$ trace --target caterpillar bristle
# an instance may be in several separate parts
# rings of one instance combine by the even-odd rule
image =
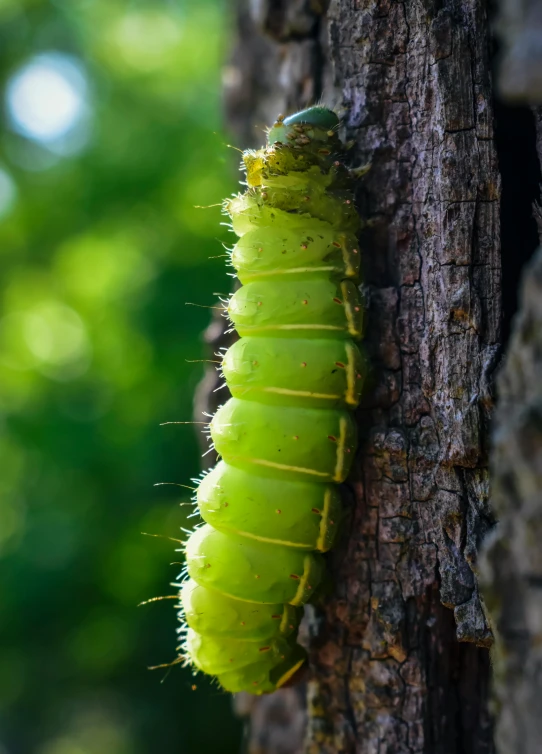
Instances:
[[[191,302],[185,302],[186,307],[187,306],[193,306],[195,307],[208,309],[222,311],[224,307],[217,307],[208,305],[204,305]]]
[[[183,544],[182,540],[173,538],[169,536],[159,534],[155,534],[146,532],[140,532],[142,535],[157,538],[165,539],[170,541],[177,542]]]
[[[208,425],[208,422],[190,421],[170,421],[166,422],[163,422],[159,424],[159,426],[174,425]]]
[[[144,601],[140,602],[137,606],[142,606],[159,601],[169,599],[178,599],[178,594],[174,595],[171,595],[161,596],[150,598]]]
[[[154,487],[161,486],[177,486],[183,488],[188,489],[192,491],[196,491],[197,488],[191,487],[187,485],[178,483],[166,482],[162,482],[160,483],[156,483],[153,485]]]

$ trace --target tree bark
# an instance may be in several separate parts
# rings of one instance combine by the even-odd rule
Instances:
[[[312,608],[304,630],[312,661],[306,687],[286,689],[265,699],[239,699],[238,708],[253,719],[246,750],[254,754],[293,754],[304,749],[311,754],[488,754],[494,751],[488,701],[490,631],[478,591],[476,569],[478,544],[493,525],[488,503],[488,421],[492,403],[491,382],[499,351],[500,295],[499,216],[499,176],[493,136],[488,23],[484,0],[333,0],[327,9],[319,0],[240,0],[235,43],[225,77],[227,118],[241,148],[260,144],[264,137],[259,127],[321,98],[340,112],[344,137],[353,141],[353,165],[371,164],[370,172],[359,182],[358,206],[366,225],[361,238],[368,319],[366,346],[373,369],[372,384],[358,413],[361,444],[354,470],[344,492],[352,515],[341,545],[329,558],[335,591],[323,606]]]

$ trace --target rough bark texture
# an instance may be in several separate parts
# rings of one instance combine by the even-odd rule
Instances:
[[[325,605],[312,610],[306,629],[312,659],[304,710],[302,691],[285,690],[266,699],[238,701],[240,709],[253,717],[247,752],[262,754],[291,754],[305,750],[313,754],[485,754],[493,751],[491,723],[487,708],[490,632],[479,597],[475,574],[477,546],[493,523],[488,508],[487,442],[492,373],[497,359],[500,315],[499,180],[493,139],[486,8],[484,0],[334,0],[328,8],[309,0],[240,1],[237,39],[225,77],[227,112],[240,147],[262,143],[262,132],[253,128],[317,100],[321,95],[343,115],[344,137],[353,140],[352,160],[357,165],[371,162],[371,171],[360,181],[359,209],[367,224],[362,239],[368,312],[367,348],[373,365],[373,384],[358,415],[362,446],[345,496],[351,506],[351,524],[342,545],[329,559],[336,590]]]

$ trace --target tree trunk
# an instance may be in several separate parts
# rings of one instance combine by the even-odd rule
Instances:
[[[488,503],[488,421],[492,403],[491,382],[499,351],[500,295],[499,206],[500,182],[493,136],[488,24],[485,0],[413,0],[403,4],[388,0],[333,0],[327,9],[322,0],[239,0],[236,42],[224,77],[229,123],[241,148],[261,144],[263,125],[322,98],[342,115],[344,139],[353,139],[352,164],[371,164],[370,172],[360,180],[358,206],[366,225],[361,238],[368,319],[366,346],[373,369],[372,384],[358,413],[361,444],[354,470],[344,492],[352,516],[341,546],[329,557],[335,591],[323,607],[312,608],[304,631],[312,660],[307,686],[284,690],[267,698],[238,700],[238,708],[252,718],[247,749],[252,754],[291,754],[305,750],[313,754],[485,754],[494,751],[488,701],[490,631],[478,592],[476,570],[477,545],[493,524]]]

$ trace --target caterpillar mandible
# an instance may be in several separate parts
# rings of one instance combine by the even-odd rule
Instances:
[[[211,437],[222,460],[202,480],[195,495],[204,524],[193,532],[186,545],[187,580],[181,587],[182,619],[186,633],[181,655],[197,669],[216,677],[223,688],[231,692],[269,693],[284,685],[306,661],[306,653],[296,640],[303,605],[315,596],[324,574],[323,553],[333,546],[343,510],[337,485],[347,479],[356,447],[356,427],[351,414],[358,404],[366,371],[364,359],[356,343],[362,336],[363,308],[356,284],[361,264],[356,235],[360,224],[353,200],[352,176],[343,163],[344,148],[337,134],[339,120],[333,111],[317,105],[286,118],[279,117],[268,133],[267,147],[242,154],[248,188],[245,193],[225,201],[224,208],[239,239],[230,256],[242,287],[230,297],[227,312],[240,338],[223,356],[222,370],[232,396],[215,414],[210,424]]]

